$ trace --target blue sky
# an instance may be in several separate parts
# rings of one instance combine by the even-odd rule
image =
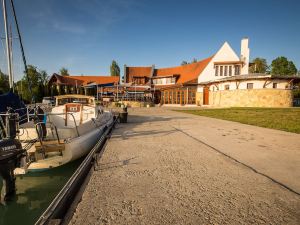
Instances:
[[[184,60],[190,61],[194,58],[200,59],[205,58],[215,53],[226,40],[239,55],[240,49],[240,41],[244,36],[249,37],[250,41],[251,58],[260,57],[266,58],[269,64],[275,57],[284,56],[293,61],[300,70],[300,0],[223,1],[219,0],[202,1],[198,0],[193,1],[149,0],[14,0],[18,16],[28,63],[46,71],[50,75],[64,66],[74,75],[108,75],[110,63],[114,58],[119,64],[123,72],[123,64],[139,66],[155,64],[159,68],[179,65]],[[22,67],[20,51],[16,39],[14,45],[14,64],[16,80],[21,77]],[[0,69],[6,72],[6,65],[2,43],[0,49]],[[2,15],[1,13],[0,30],[1,36],[4,36]]]

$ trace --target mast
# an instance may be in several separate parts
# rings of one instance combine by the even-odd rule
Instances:
[[[13,39],[12,28],[10,25],[10,30],[8,31],[10,31],[9,35],[10,39],[9,37],[10,53],[11,65],[11,69],[12,85],[12,89],[14,93],[14,75],[13,60]]]
[[[28,84],[29,91],[31,95],[32,99],[32,103],[36,104],[35,100],[35,96],[33,95],[32,88],[32,84],[29,78],[28,71],[27,63],[26,61],[25,54],[22,41],[22,37],[21,36],[19,27],[18,22],[14,5],[13,0],[10,0],[11,6],[12,9],[15,22],[18,35],[18,37],[21,49],[23,62],[24,64],[26,77]],[[4,3],[5,0],[3,0]]]
[[[3,6],[3,12],[5,32],[6,46],[6,51],[8,66],[9,84],[11,90],[13,87],[12,73],[11,58],[11,53],[9,41],[9,35],[8,30],[7,17],[6,4],[6,0],[2,0]]]

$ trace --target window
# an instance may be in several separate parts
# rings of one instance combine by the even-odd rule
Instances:
[[[230,85],[225,85],[225,88],[223,89],[228,90],[230,89]]]
[[[253,89],[253,83],[247,83],[247,89]]]
[[[219,66],[215,66],[215,76],[219,76],[218,75]]]
[[[240,65],[235,65],[235,75],[240,75]]]
[[[220,76],[223,76],[223,66],[220,66]]]
[[[228,76],[227,75],[228,66],[224,66],[224,76]]]
[[[273,83],[273,88],[277,89],[275,88],[277,88],[277,83]]]
[[[229,76],[232,76],[232,66],[229,66]]]
[[[172,77],[172,83],[175,84],[176,82],[176,77]]]

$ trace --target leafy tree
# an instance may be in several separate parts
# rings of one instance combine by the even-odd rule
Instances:
[[[256,58],[252,60],[252,64],[249,69],[249,72],[252,73],[266,73],[269,67],[268,67],[266,59],[257,57],[258,58]]]
[[[0,94],[2,94],[9,91],[9,79],[8,75],[4,74],[0,69]]]
[[[271,73],[275,75],[294,75],[297,73],[297,69],[293,62],[288,60],[286,57],[281,56],[273,60],[271,65],[272,67]]]
[[[189,63],[186,61],[182,61],[181,65],[187,65]]]
[[[197,60],[195,57],[191,62],[183,61],[182,61],[181,65],[187,65],[192,63],[196,63],[197,61]]]
[[[40,82],[45,88],[47,85],[49,77],[46,71],[44,70],[42,70],[38,73],[40,73]]]
[[[39,77],[40,81],[39,82],[43,92],[43,96],[47,96],[48,94],[48,81],[49,77],[46,71],[45,70],[41,70],[40,72],[39,70]]]
[[[34,96],[36,102],[40,102],[45,95],[46,94],[45,89],[46,91],[47,80],[48,74],[44,71],[39,71],[36,67],[32,65],[28,65],[28,78],[30,82],[31,85],[29,85],[29,84],[25,74],[22,79],[18,82],[17,83],[17,89],[22,97],[25,101],[30,102],[32,101],[32,97]],[[31,86],[32,93],[30,91],[30,86]]]
[[[113,60],[111,65],[110,68],[110,72],[111,76],[120,76],[120,68],[115,60]]]
[[[60,74],[63,76],[69,76],[69,74],[68,69],[67,69],[63,67],[60,69]]]

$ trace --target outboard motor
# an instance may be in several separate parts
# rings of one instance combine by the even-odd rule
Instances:
[[[7,138],[10,139],[14,139],[16,137],[17,131],[17,119],[18,121],[17,115],[13,109],[12,108],[8,108],[8,109],[7,113],[9,114],[6,118],[6,124]]]
[[[20,166],[21,159],[24,155],[25,151],[22,147],[20,141],[15,139],[17,132],[17,115],[9,111],[10,113],[7,118],[6,122],[7,138],[0,140],[0,175],[6,183],[6,193],[4,199],[6,201],[10,200],[14,195],[16,190],[15,188],[15,184],[14,169]]]

